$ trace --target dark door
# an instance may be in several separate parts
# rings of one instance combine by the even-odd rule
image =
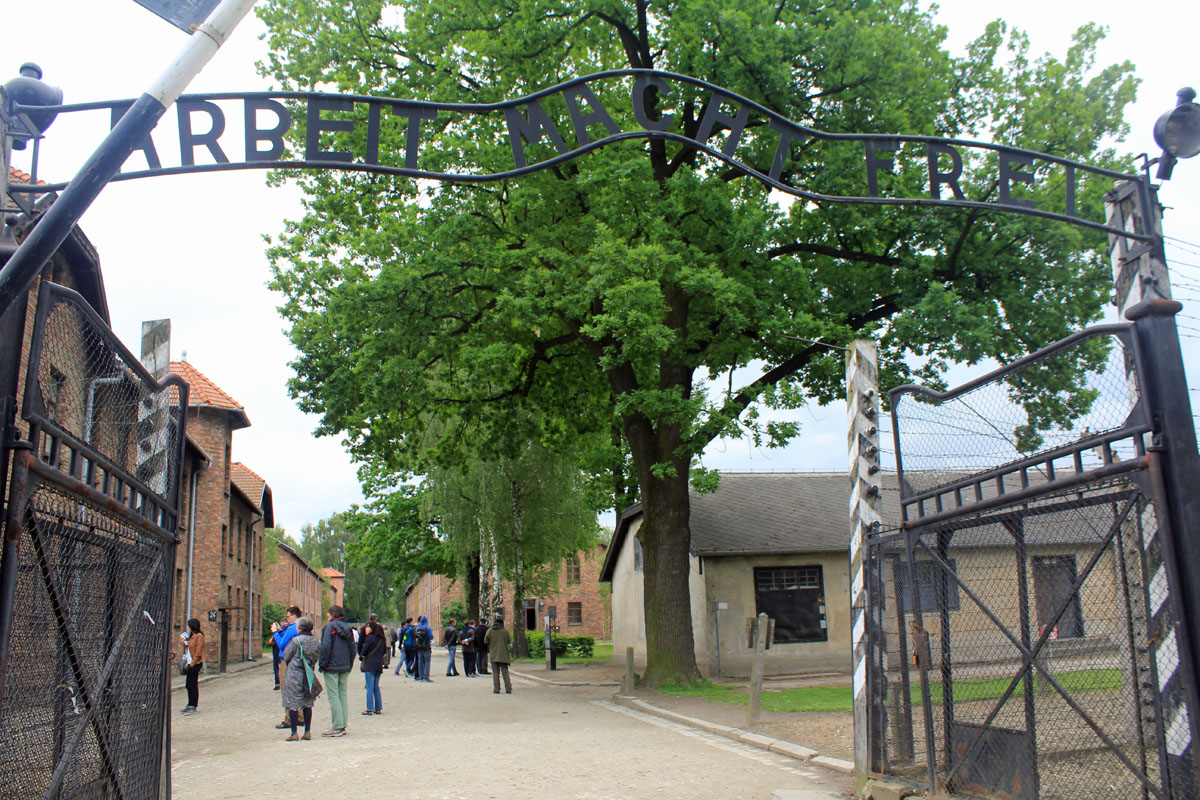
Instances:
[[[1034,586],[1038,616],[1039,632],[1051,623],[1054,614],[1066,602],[1068,607],[1056,624],[1057,631],[1051,635],[1057,638],[1078,638],[1083,636],[1083,627],[1079,595],[1073,588],[1077,577],[1075,556],[1045,556],[1032,558]]]
[[[827,637],[822,568],[819,564],[794,567],[759,567],[754,569],[756,613],[765,613],[775,621],[774,643],[826,641]]]
[[[528,607],[524,609],[526,618],[526,630],[538,630],[536,608],[530,608]]]

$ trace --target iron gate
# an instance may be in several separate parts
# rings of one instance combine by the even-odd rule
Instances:
[[[168,744],[168,659],[179,481],[188,387],[176,377],[156,381],[76,292],[44,281],[39,292],[19,417],[28,423],[28,438],[8,440],[11,470],[0,584],[0,797],[147,798],[169,794],[169,773],[163,768]]]
[[[868,536],[870,770],[943,794],[1020,799],[1196,798],[1195,731],[1196,666],[1189,655],[1182,615],[1190,612],[1175,590],[1177,568],[1162,524],[1164,503],[1157,411],[1150,402],[1134,323],[1091,328],[950,392],[906,385],[890,392],[900,486],[901,524]]]

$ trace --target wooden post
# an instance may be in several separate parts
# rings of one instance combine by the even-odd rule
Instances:
[[[878,750],[880,743],[873,741],[870,708],[873,695],[882,693],[870,664],[869,651],[872,646],[871,634],[880,630],[882,626],[870,626],[871,614],[879,611],[870,607],[872,579],[866,542],[868,534],[879,525],[880,484],[878,419],[879,405],[877,350],[875,342],[868,340],[854,340],[848,354],[846,370],[849,474],[850,486],[850,549],[852,648],[855,770],[856,784],[861,795],[875,760],[870,755]]]
[[[768,617],[766,613],[759,613],[754,632],[754,651],[749,692],[747,723],[748,728],[756,724],[760,716],[764,661],[768,628]]]
[[[636,678],[634,667],[634,648],[630,646],[626,648],[626,669],[622,689],[624,693],[632,693],[635,688]]]

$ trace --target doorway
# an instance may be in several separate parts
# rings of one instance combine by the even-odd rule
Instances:
[[[1084,636],[1079,594],[1075,589],[1076,575],[1076,561],[1074,555],[1032,557],[1033,576],[1038,618],[1039,633],[1052,622],[1053,616],[1065,601],[1067,606],[1050,638],[1079,638]]]

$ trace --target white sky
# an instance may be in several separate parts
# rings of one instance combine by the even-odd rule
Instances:
[[[280,232],[283,219],[300,215],[295,193],[264,186],[265,172],[251,171],[144,179],[109,185],[82,219],[81,227],[100,253],[114,330],[136,352],[142,320],[170,317],[173,325],[172,359],[182,355],[245,406],[253,426],[235,434],[233,456],[266,478],[273,490],[276,524],[297,535],[300,527],[362,500],[353,467],[336,440],[311,436],[317,420],[299,412],[285,392],[292,352],[275,309],[279,298],[266,288],[269,272],[261,236]],[[130,0],[28,0],[7,5],[3,15],[7,56],[0,64],[0,82],[10,79],[24,60],[40,64],[47,83],[64,88],[67,103],[137,97],[184,46],[187,36]],[[968,0],[948,0],[940,5],[939,19],[950,28],[950,48],[959,49],[997,15],[1030,33],[1035,55],[1048,50],[1061,58],[1075,28],[1091,20],[1111,28],[1097,63],[1132,59],[1143,82],[1128,118],[1133,131],[1124,148],[1157,156],[1151,136],[1153,121],[1172,106],[1180,86],[1200,84],[1200,75],[1178,65],[1196,63],[1194,33],[1200,14],[1191,0],[1145,0],[1134,5],[1108,0],[1069,4],[1011,0],[997,7]],[[717,443],[706,453],[705,466],[728,470],[845,469],[844,409],[815,407],[798,413],[805,433],[787,449],[767,452],[740,441]],[[1200,335],[1200,311],[1192,299],[1200,296],[1200,161],[1181,162],[1160,195],[1166,210],[1165,233],[1186,243],[1168,246],[1186,336]],[[254,62],[265,55],[260,22],[250,15],[187,92],[250,91],[272,88],[255,73]],[[66,115],[47,130],[38,177],[53,182],[68,179],[104,135],[107,120],[95,113]],[[175,163],[174,133],[160,133],[160,146],[165,163]],[[1186,361],[1200,363],[1200,339],[1184,338]],[[241,119],[231,115],[223,142],[235,142]],[[13,165],[29,171],[28,151],[14,153]],[[93,127],[72,120],[91,117]],[[241,144],[229,148],[234,161]]]

